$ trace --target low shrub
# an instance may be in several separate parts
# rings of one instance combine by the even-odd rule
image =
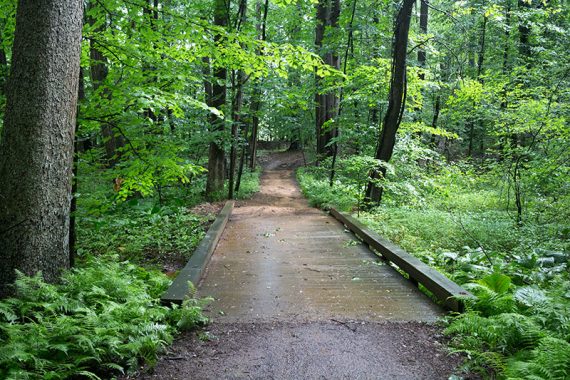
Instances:
[[[163,274],[145,270],[127,262],[116,262],[117,257],[98,258],[90,257],[83,267],[70,270],[63,276],[61,284],[54,285],[45,283],[40,275],[29,277],[19,274],[16,284],[18,296],[0,301],[0,379],[64,379],[72,377],[84,377],[93,379],[106,378],[118,373],[136,370],[143,362],[150,365],[156,362],[157,356],[172,341],[174,332],[204,324],[207,320],[201,312],[204,301],[190,299],[181,306],[171,309],[160,305],[158,296],[169,286],[169,281]]]

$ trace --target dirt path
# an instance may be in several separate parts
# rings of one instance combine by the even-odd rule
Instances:
[[[442,348],[437,328],[431,325],[443,312],[394,270],[377,259],[333,218],[318,210],[309,207],[299,190],[294,178],[293,168],[301,162],[301,156],[289,153],[274,154],[265,165],[261,190],[253,199],[238,204],[214,253],[206,275],[199,288],[199,296],[212,296],[215,300],[208,311],[214,321],[202,335],[186,334],[175,343],[170,353],[160,361],[153,373],[144,378],[187,379],[251,378],[258,379],[446,379],[455,371],[460,359],[447,356]]]

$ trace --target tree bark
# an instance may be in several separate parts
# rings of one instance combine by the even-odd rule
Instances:
[[[0,30],[0,96],[4,95],[5,93],[5,82],[8,70],[8,66],[6,54],[3,47],[3,42],[1,32]]]
[[[74,135],[74,152],[73,157],[72,180],[71,200],[70,209],[69,240],[69,247],[70,267],[75,266],[76,248],[76,219],[75,214],[77,210],[77,200],[76,196],[78,188],[78,165],[79,159],[78,155],[79,149],[79,145],[77,133],[79,128],[79,122],[77,118],[79,118],[81,102],[85,100],[85,92],[83,70],[80,66],[79,75],[78,88],[77,113]]]
[[[528,21],[521,19],[518,26],[519,36],[519,56],[523,59],[525,64],[528,64],[528,60],[527,58],[531,56],[530,35],[531,29]],[[523,10],[527,10],[532,7],[524,0],[518,0],[518,5],[519,9]]]
[[[394,35],[393,56],[391,80],[388,108],[383,122],[383,126],[378,147],[375,158],[387,163],[391,159],[396,140],[396,134],[400,124],[403,113],[406,91],[406,83],[407,53],[408,39],[411,15],[415,0],[404,0],[397,17]],[[366,200],[370,202],[380,203],[382,198],[383,188],[372,181],[367,185]],[[373,180],[384,178],[386,170],[383,166],[381,169],[373,171],[371,176]]]
[[[249,166],[250,170],[254,170],[256,165],[257,147],[257,142],[259,127],[259,114],[262,105],[261,100],[261,88],[259,79],[254,79],[250,108],[252,124],[252,128],[250,142],[250,159]],[[259,40],[264,42],[266,39],[266,23],[268,12],[269,1],[265,0],[262,11],[262,3],[261,0],[256,4],[257,20],[256,28]],[[262,53],[259,49],[256,54],[260,55]]]
[[[427,0],[420,0],[420,17],[419,21],[420,31],[424,35],[428,33],[428,13],[429,9]],[[422,46],[418,50],[418,56],[417,54],[418,63],[420,68],[425,69],[426,65],[426,57],[427,59],[426,51]],[[419,75],[420,80],[425,80],[425,72],[422,70]]]
[[[317,156],[324,157],[332,157],[334,153],[334,147],[328,143],[339,134],[336,127],[324,126],[327,122],[336,118],[338,112],[339,102],[338,94],[334,91],[330,91],[326,93],[321,92],[322,82],[323,78],[316,74],[316,90],[315,94],[316,108],[316,128]],[[338,54],[334,48],[323,48],[326,27],[333,29],[338,28],[338,23],[340,12],[340,0],[319,0],[317,7],[317,22],[315,34],[315,45],[325,63],[336,69],[340,69],[340,62]]]
[[[10,80],[7,89],[7,103],[0,149],[0,244],[0,295],[4,296],[13,292],[12,284],[15,279],[15,269],[32,276],[41,270],[46,281],[56,281],[62,270],[69,267],[69,223],[73,153],[81,42],[83,2],[78,0],[20,0],[18,3]]]
[[[90,46],[90,75],[94,91],[97,92],[104,83],[108,76],[107,57],[97,48],[97,42],[94,38],[90,38],[89,42]],[[117,161],[117,149],[124,146],[124,139],[120,136],[116,136],[113,126],[114,122],[102,123],[100,129],[105,149],[105,157],[109,166],[114,166]],[[112,94],[107,89],[103,88],[98,95],[102,99],[110,100]],[[104,31],[107,23],[103,23],[94,30],[97,34]],[[88,24],[93,25],[98,21],[88,16]],[[95,6],[90,2],[89,9]]]
[[[241,179],[241,171],[238,175],[238,179],[236,181],[237,151],[237,147],[239,134],[239,130],[242,129],[242,135],[243,133],[243,128],[241,128],[241,113],[243,102],[243,87],[247,79],[246,76],[242,70],[233,71],[232,78],[232,88],[233,92],[232,107],[232,122],[231,133],[232,135],[230,157],[230,170],[229,175],[228,198],[230,199],[234,199],[234,192],[237,192],[236,188],[239,189],[236,183],[240,183]],[[240,29],[247,21],[247,0],[240,0],[238,15],[236,22],[236,32],[239,33]]]
[[[211,142],[209,147],[208,174],[206,188],[206,196],[211,199],[215,198],[215,194],[222,190],[224,186],[225,176],[225,153],[222,139],[220,135],[215,141]],[[212,86],[212,102],[211,106],[221,110],[224,106],[226,102],[226,82],[227,72],[226,68],[218,63],[214,63],[214,67],[213,72],[214,82]],[[214,24],[221,27],[226,27],[228,22],[228,16],[226,4],[225,0],[215,0],[214,3],[215,8],[214,13]],[[213,114],[210,114],[210,122],[213,132],[221,134],[224,132],[224,120]],[[223,36],[216,34],[215,41],[219,42]]]

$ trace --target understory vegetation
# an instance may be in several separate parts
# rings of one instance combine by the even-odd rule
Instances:
[[[193,186],[172,186],[163,190],[160,198],[154,193],[146,197],[135,194],[124,200],[113,184],[113,173],[83,159],[80,168],[77,220],[76,267],[64,275],[60,284],[46,284],[40,274],[30,277],[18,274],[16,297],[0,300],[0,379],[53,379],[82,378],[103,379],[140,370],[141,366],[152,367],[159,356],[172,341],[175,334],[208,323],[201,310],[210,300],[189,298],[181,305],[161,306],[160,298],[179,269],[183,267],[202,238],[217,209],[214,205],[204,213],[196,214],[191,211],[191,207],[204,202],[205,176],[198,176]],[[245,171],[237,198],[248,197],[259,189],[259,171]]]
[[[303,190],[313,205],[327,209],[332,207],[351,212],[372,229],[439,270],[474,294],[477,301],[466,300],[467,313],[447,318],[446,332],[452,337],[451,350],[465,353],[469,359],[467,367],[493,377],[515,379],[566,379],[570,374],[570,280],[569,270],[570,250],[569,202],[567,184],[561,179],[555,193],[526,194],[526,216],[522,224],[517,223],[502,166],[492,159],[485,162],[449,162],[411,136],[403,137],[397,146],[392,170],[383,183],[386,193],[382,205],[370,208],[363,204],[367,173],[375,162],[368,156],[348,156],[340,160],[335,182],[331,187],[328,176],[330,162],[325,162],[319,167],[299,168],[297,175]]]
[[[0,325],[0,378],[108,377],[150,364],[178,330],[204,322],[200,301],[190,300],[180,308],[166,309],[157,302],[161,292],[191,254],[223,200],[250,196],[259,186],[258,156],[263,141],[302,151],[307,166],[296,172],[303,190],[314,206],[354,211],[369,226],[469,289],[478,299],[467,304],[467,313],[446,320],[453,348],[468,355],[468,366],[492,378],[569,379],[570,185],[570,7],[567,0],[86,0],[37,1],[0,0]]]
[[[207,300],[188,299],[182,306],[161,307],[159,298],[171,282],[160,272],[146,270],[128,262],[119,261],[116,256],[89,257],[81,266],[66,273],[58,285],[46,284],[39,275],[30,278],[20,274],[17,281],[17,298],[10,298],[0,301],[0,378],[5,379],[24,379],[109,378],[118,373],[138,370],[142,362],[151,365],[156,362],[157,357],[171,342],[176,332],[202,325],[208,321],[202,314],[202,307]]]

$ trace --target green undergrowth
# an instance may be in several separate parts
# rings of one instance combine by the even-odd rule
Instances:
[[[77,228],[78,237],[77,252],[80,257],[90,253],[100,255],[113,254],[118,253],[122,259],[127,259],[140,263],[151,264],[188,259],[204,235],[210,218],[193,214],[185,207],[159,206],[145,200],[131,200],[129,204],[119,205],[112,211],[98,215],[83,215],[78,219]]]
[[[469,163],[455,164],[425,160],[407,160],[396,153],[394,167],[389,169],[389,181],[384,181],[385,195],[382,205],[363,212],[362,200],[369,171],[374,163],[368,158],[341,158],[334,184],[330,187],[327,161],[319,168],[310,167],[298,169],[297,175],[302,189],[312,205],[327,209],[332,207],[351,212],[369,227],[442,272],[477,296],[474,302],[466,301],[467,312],[445,318],[446,332],[451,336],[450,350],[466,353],[468,370],[480,372],[484,377],[504,379],[570,379],[570,235],[564,207],[564,193],[557,194],[557,208],[547,208],[548,198],[527,196],[525,205],[526,217],[522,225],[517,225],[513,209],[505,206],[505,189],[493,168],[477,168]],[[362,168],[344,169],[356,163]]]
[[[154,196],[143,197],[139,194],[123,200],[113,186],[112,173],[86,165],[82,166],[83,176],[79,178],[80,190],[76,215],[77,225],[77,252],[79,257],[90,254],[102,255],[117,254],[122,258],[147,266],[176,265],[187,261],[203,237],[207,228],[216,215],[198,215],[191,212],[191,208],[206,201],[204,192],[205,182],[203,177],[195,178],[193,183],[189,186],[183,184],[162,189],[160,196],[155,192]],[[236,198],[240,199],[247,198],[259,190],[259,171],[245,171]]]
[[[128,262],[120,262],[117,257],[90,257],[84,261],[84,266],[70,270],[63,277],[61,284],[53,285],[43,282],[40,275],[33,277],[19,276],[17,282],[17,297],[0,300],[0,379],[26,379],[109,378],[118,374],[136,371],[143,362],[150,366],[157,361],[157,355],[171,343],[176,332],[202,325],[208,321],[202,314],[203,301],[189,299],[180,307],[169,308],[159,305],[159,296],[168,287],[170,280],[158,272],[145,270]]]
[[[178,332],[203,325],[208,321],[202,313],[202,306],[210,300],[189,298],[180,306],[163,307],[160,303],[160,297],[172,281],[157,269],[173,274],[183,266],[203,237],[206,229],[215,215],[197,215],[191,212],[191,208],[205,201],[203,176],[192,177],[191,183],[181,183],[147,189],[147,195],[131,191],[126,197],[114,183],[114,171],[89,165],[85,161],[80,164],[79,187],[76,213],[77,241],[76,267],[64,273],[60,284],[46,284],[39,274],[32,278],[18,274],[16,296],[0,301],[0,379],[25,379],[110,378],[139,370],[141,366],[152,367]],[[245,172],[237,198],[248,198],[259,189],[259,171]]]

